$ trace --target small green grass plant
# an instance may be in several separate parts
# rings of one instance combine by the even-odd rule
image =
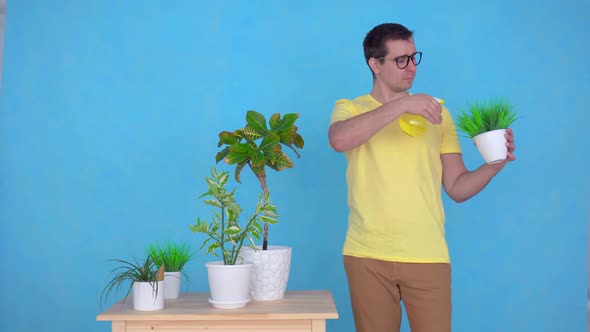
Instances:
[[[156,266],[165,266],[165,272],[181,272],[185,264],[190,261],[193,255],[190,246],[185,243],[175,243],[168,241],[164,245],[156,244],[151,244],[147,247],[146,251],[149,256],[151,256]]]
[[[514,105],[504,98],[492,98],[486,101],[478,101],[469,103],[466,110],[462,110],[457,119],[455,126],[471,138],[483,133],[499,129],[507,129],[517,118],[518,113],[515,109]]]
[[[151,256],[148,255],[143,262],[134,258],[133,261],[128,261],[120,259],[112,259],[107,262],[113,262],[121,264],[110,271],[109,276],[113,276],[112,277],[103,289],[101,296],[101,304],[107,300],[108,296],[112,293],[117,293],[125,284],[129,283],[129,286],[125,295],[124,301],[126,300],[133,286],[133,282],[149,282],[156,295],[158,291],[158,281],[162,281],[164,277],[164,266],[157,266]]]

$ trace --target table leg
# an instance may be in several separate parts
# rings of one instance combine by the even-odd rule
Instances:
[[[325,320],[312,320],[312,332],[326,332],[326,324]]]
[[[126,322],[124,321],[112,321],[112,332],[125,332],[126,330]]]

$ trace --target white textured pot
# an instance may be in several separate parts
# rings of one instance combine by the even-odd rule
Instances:
[[[209,301],[215,308],[224,309],[235,309],[245,307],[250,300],[250,282],[252,275],[253,264],[247,262],[242,264],[230,265],[225,265],[222,261],[206,263],[208,274],[209,285],[211,297]]]
[[[179,271],[177,272],[165,272],[164,277],[164,299],[177,299],[180,293],[181,279],[181,272]]]
[[[160,310],[164,308],[164,294],[165,290],[164,281],[160,281],[156,282],[134,282],[133,287],[133,307],[135,310],[146,311],[151,311]]]
[[[479,151],[486,163],[492,164],[504,161],[507,157],[507,151],[506,140],[505,136],[506,130],[504,129],[499,129],[480,134],[474,137],[473,139]]]
[[[254,269],[252,275],[251,288],[250,295],[254,301],[273,301],[283,299],[288,281],[290,269],[292,247],[282,246],[269,246],[267,250],[263,250],[258,246],[256,251],[248,247],[242,249],[241,253],[244,260],[254,263]]]

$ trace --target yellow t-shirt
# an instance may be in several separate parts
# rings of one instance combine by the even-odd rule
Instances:
[[[400,128],[398,119],[389,124],[372,137],[364,144],[345,153],[348,164],[346,175],[348,187],[349,225],[342,254],[390,261],[426,263],[446,263],[450,262],[445,236],[445,218],[441,195],[442,179],[442,167],[440,155],[444,153],[462,153],[452,117],[447,109],[443,107],[441,125],[435,125],[427,121],[426,133],[415,138],[404,133]],[[379,107],[381,103],[368,94],[352,100],[343,99],[336,101],[331,119],[331,123],[348,119]]]

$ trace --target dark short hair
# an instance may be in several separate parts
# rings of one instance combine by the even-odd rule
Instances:
[[[368,64],[370,58],[376,58],[385,57],[388,51],[385,45],[388,40],[407,40],[411,39],[413,35],[413,31],[411,31],[401,24],[393,23],[385,23],[374,27],[371,31],[368,32],[363,42],[364,53],[367,64]]]

